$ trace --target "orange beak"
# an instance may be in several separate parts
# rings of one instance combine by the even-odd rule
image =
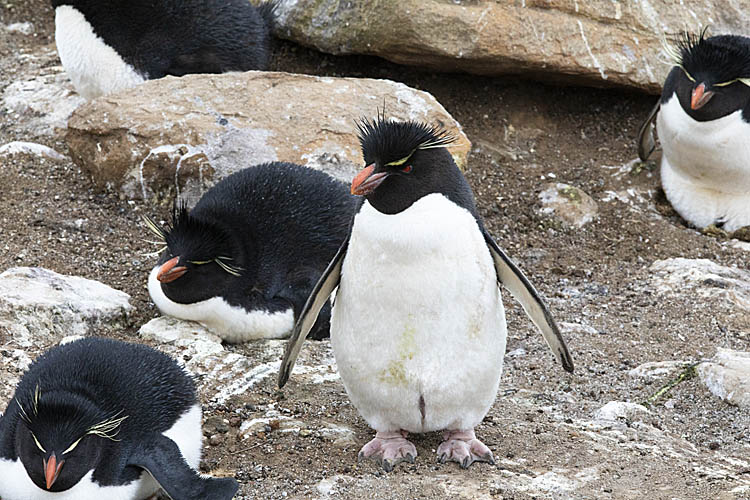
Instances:
[[[700,83],[697,87],[693,89],[691,99],[691,108],[694,110],[700,109],[702,107],[709,101],[714,94],[714,91],[706,91],[706,87],[705,83]]]
[[[43,459],[43,461],[45,472],[46,488],[47,486],[48,491],[57,479],[64,464],[65,460],[61,460],[58,464],[54,451],[48,460]]]
[[[179,278],[187,272],[187,268],[184,266],[175,267],[179,261],[179,257],[174,257],[162,265],[156,277],[161,283],[169,283]]]
[[[372,193],[385,179],[389,174],[386,172],[382,172],[374,174],[375,165],[371,164],[358,173],[353,179],[351,187],[351,194],[358,195],[366,195]]]

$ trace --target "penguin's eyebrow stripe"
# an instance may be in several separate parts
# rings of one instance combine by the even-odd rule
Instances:
[[[43,453],[47,453],[43,446],[42,446],[33,432],[31,432],[31,435],[36,445]]]
[[[417,150],[413,150],[415,151],[410,152],[407,156],[399,160],[387,163],[386,166],[398,166],[402,165],[408,161],[414,153]]]
[[[72,451],[73,451],[83,438],[83,436],[77,440],[70,445],[63,453],[64,454],[66,454]]]

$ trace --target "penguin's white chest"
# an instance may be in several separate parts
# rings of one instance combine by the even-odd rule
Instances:
[[[117,52],[95,33],[93,28],[81,12],[69,5],[56,7],[55,22],[56,27],[55,36],[58,53],[64,67],[78,93],[88,100],[102,95],[137,85],[145,80],[145,76],[138,73],[133,66],[125,62]]]
[[[162,313],[171,316],[181,319],[199,322],[226,341],[236,343],[265,338],[270,339],[275,339],[287,337],[294,326],[294,313],[291,307],[285,310],[271,312],[259,309],[249,311],[241,307],[232,305],[220,297],[215,297],[199,302],[188,304],[177,303],[169,299],[164,293],[161,287],[161,283],[156,279],[159,271],[159,266],[155,266],[149,276],[147,286],[152,299]]]
[[[662,185],[668,198],[680,215],[693,225],[702,227],[723,222],[725,230],[732,231],[750,223],[750,166],[750,125],[742,119],[740,110],[721,118],[704,122],[696,121],[686,113],[675,95],[661,107],[657,120],[658,133],[663,150],[661,166]]]
[[[396,215],[383,215],[366,202],[356,217],[344,262],[331,322],[331,339],[340,374],[352,402],[375,430],[384,431],[403,429],[412,432],[472,428],[480,422],[494,401],[502,368],[506,337],[505,318],[493,262],[481,232],[472,215],[440,194],[431,194],[421,199],[406,210]]]

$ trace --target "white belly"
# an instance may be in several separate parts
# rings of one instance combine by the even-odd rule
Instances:
[[[412,432],[473,428],[483,419],[495,398],[501,373],[506,339],[505,319],[493,261],[473,216],[438,193],[423,198],[399,215],[384,215],[366,203],[356,217],[344,263],[331,323],[331,339],[339,371],[350,398],[365,419],[377,431],[403,429]],[[423,400],[424,416],[419,409]]]
[[[172,301],[164,294],[160,283],[156,278],[159,271],[159,265],[152,269],[148,279],[148,289],[152,300],[162,313],[171,316],[181,319],[199,322],[227,342],[236,343],[259,339],[275,339],[288,337],[294,325],[294,313],[292,308],[275,312],[260,310],[249,311],[239,306],[233,306],[220,297],[215,297],[199,302],[188,304],[183,304]]]
[[[39,488],[31,481],[20,459],[13,461],[0,459],[0,498],[5,500],[141,500],[149,497],[159,490],[159,485],[148,472],[143,471],[138,479],[128,484],[119,486],[102,486],[92,481],[93,471],[89,471],[74,487],[62,492],[50,492]],[[196,405],[180,417],[173,427],[163,433],[176,443],[189,466],[197,471],[200,462],[202,439],[200,406]]]
[[[750,124],[742,121],[741,110],[715,120],[704,122],[696,121],[683,110],[677,97],[673,97],[662,106],[657,119],[658,134],[663,150],[661,166],[662,185],[669,200],[680,215],[696,227],[703,227],[724,220],[724,229],[731,231],[750,224],[750,137]]]
[[[145,80],[130,64],[126,63],[114,49],[106,44],[96,33],[80,11],[69,5],[56,7],[55,22],[56,27],[55,36],[58,53],[62,64],[78,93],[87,99],[92,99],[104,94],[135,86]]]

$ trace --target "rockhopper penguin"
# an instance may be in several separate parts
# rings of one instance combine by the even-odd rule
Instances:
[[[475,437],[474,430],[494,402],[502,369],[506,342],[506,325],[498,282],[506,286],[538,327],[565,370],[573,372],[573,361],[556,325],[539,295],[522,273],[488,234],[477,212],[472,191],[445,147],[452,139],[444,131],[421,123],[390,121],[381,116],[377,120],[360,122],[360,140],[366,167],[352,180],[351,191],[364,197],[349,234],[312,293],[290,339],[280,368],[279,387],[286,383],[303,342],[327,296],[338,286],[331,322],[331,341],[338,369],[351,401],[377,435],[360,450],[360,457],[375,457],[387,471],[400,461],[413,461],[417,454],[415,446],[406,439],[408,433],[443,431],[444,440],[437,451],[439,461],[458,461],[465,468],[475,461],[493,462],[492,452]]]
[[[676,47],[669,47],[675,63],[665,82],[662,96],[639,131],[639,157],[645,161],[656,147],[653,135],[655,121],[663,151],[661,162],[661,182],[666,195],[677,212],[688,222],[698,228],[714,225],[728,232],[750,225],[750,38],[732,35],[706,37],[705,30],[698,36],[685,34]]]
[[[256,8],[247,0],[52,0],[52,6],[55,10],[56,44],[61,61],[78,93],[87,99],[137,85],[145,80],[161,78],[167,75],[179,76],[191,73],[218,73],[267,68],[269,55],[270,31],[275,3],[268,2]]]
[[[164,229],[147,219],[150,227],[165,244],[165,250],[149,276],[148,287],[152,299],[162,313],[183,319],[198,321],[228,342],[240,342],[262,338],[280,338],[288,336],[313,287],[346,236],[356,202],[345,184],[322,172],[294,164],[274,162],[248,168],[229,176],[210,189],[190,212],[183,206],[175,210],[171,227]],[[326,306],[313,330],[312,338],[323,338],[329,335],[330,306]]]
[[[4,500],[140,500],[156,493],[160,487],[174,500],[230,500],[239,487],[233,478],[217,479],[200,476],[197,471],[201,453],[201,410],[192,380],[176,362],[166,355],[146,346],[99,338],[86,338],[52,348],[35,361],[21,379],[4,415],[0,419],[0,497]]]

